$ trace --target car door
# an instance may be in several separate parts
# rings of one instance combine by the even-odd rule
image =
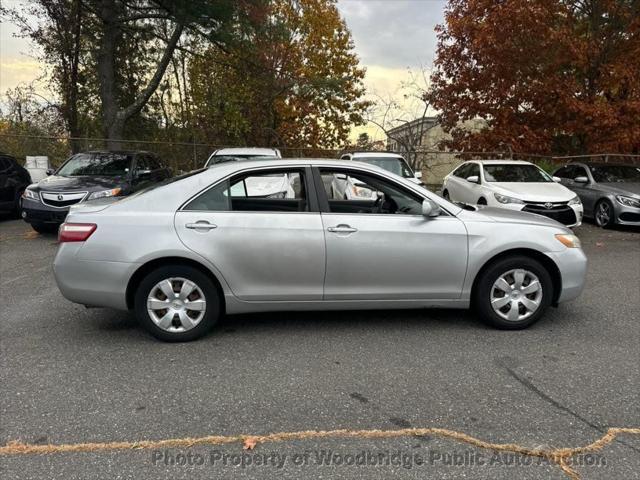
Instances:
[[[15,191],[15,184],[13,176],[13,165],[9,158],[0,156],[0,203],[3,208],[7,206],[13,206]]]
[[[593,187],[593,183],[587,169],[582,165],[575,165],[574,168],[571,190],[575,192],[580,198],[587,215],[592,216],[594,209],[597,199],[598,193]],[[582,182],[576,182],[575,179],[581,177],[586,177],[588,181],[586,183]]]
[[[391,179],[355,169],[336,167],[314,169],[326,242],[326,270],[324,288],[324,300],[392,300],[423,299],[454,299],[460,296],[467,266],[467,232],[461,221],[445,212],[437,218],[427,219],[422,214],[422,197]],[[345,174],[370,188],[376,198],[352,200],[333,199],[327,194],[322,177],[330,177],[339,174]]]
[[[460,179],[461,183],[460,189],[461,201],[470,204],[477,204],[480,197],[483,197],[483,190],[480,183],[481,179],[480,168],[479,164],[473,162],[468,164],[467,168],[464,172],[464,178]],[[471,177],[474,176],[478,178],[478,183],[468,181],[467,178]]]
[[[461,201],[460,194],[460,183],[463,179],[461,177],[468,167],[468,164],[462,164],[450,174],[446,183],[445,187],[449,194],[450,199],[454,201]]]
[[[190,249],[210,261],[221,273],[236,297],[246,301],[287,301],[321,300],[322,296],[325,268],[325,242],[322,224],[313,187],[309,188],[309,170],[303,167],[281,168],[262,168],[246,170],[216,184],[194,198],[175,214],[175,227],[182,242]],[[293,194],[287,198],[281,195],[251,196],[251,191],[244,188],[245,183],[257,184],[261,179],[267,182],[286,174],[291,180]]]

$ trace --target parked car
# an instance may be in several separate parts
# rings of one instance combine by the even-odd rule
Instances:
[[[341,156],[341,160],[349,160],[361,162],[377,166],[393,173],[414,182],[419,185],[425,185],[421,180],[422,176],[422,172],[418,171],[414,172],[403,157],[399,154],[388,152],[377,152],[357,152],[347,153]]]
[[[123,196],[172,177],[170,171],[153,153],[137,151],[93,151],[73,155],[55,171],[49,171],[51,175],[37,183],[31,185],[24,190],[21,203],[23,219],[39,232],[54,232],[64,221],[70,206],[85,201],[114,196]]]
[[[340,159],[360,162],[374,165],[407,179],[419,185],[424,185],[420,179],[422,175],[421,172],[414,173],[402,156],[394,153],[382,152],[355,152],[342,155]],[[331,198],[336,199],[354,200],[363,199],[375,199],[378,193],[370,189],[356,179],[342,174],[338,174],[331,177],[324,176],[323,180],[330,192]]]
[[[554,175],[562,180],[560,182],[579,196],[584,207],[585,216],[593,218],[599,227],[609,227],[615,224],[634,225],[640,225],[640,166],[590,163],[571,163],[557,170]]]
[[[254,179],[248,179],[244,182],[235,186],[233,194],[243,191],[245,195],[256,197],[279,198],[290,198],[293,193],[293,186],[290,178],[285,174],[276,174]],[[209,167],[221,163],[237,161],[247,161],[259,159],[280,159],[281,155],[278,149],[246,147],[248,148],[227,148],[214,151],[206,162],[205,167]]]
[[[281,158],[281,153],[278,149],[270,148],[244,147],[238,147],[234,148],[225,148],[214,151],[209,157],[205,164],[205,168],[216,163],[220,163],[224,161],[229,161],[233,158],[240,160],[260,159],[265,157],[272,158]]]
[[[0,212],[15,214],[19,212],[21,194],[31,182],[29,172],[17,162],[15,158],[4,153],[0,153]]]
[[[453,201],[470,204],[485,205],[533,213],[551,218],[570,227],[578,226],[582,223],[583,209],[580,198],[536,165],[523,161],[491,160],[473,160],[462,164],[445,177],[442,192],[444,197]]]
[[[192,340],[205,334],[224,315],[244,312],[448,307],[466,308],[473,304],[482,319],[501,329],[520,329],[539,320],[548,306],[576,298],[583,288],[587,262],[579,241],[565,226],[542,216],[498,208],[465,209],[380,168],[350,161],[298,159],[225,163],[190,174],[124,199],[110,198],[74,205],[59,232],[59,247],[54,263],[54,274],[60,290],[67,299],[85,305],[134,310],[141,323],[156,337],[168,341]],[[233,193],[234,186],[249,179],[283,173],[299,180],[300,187],[293,198],[259,198]],[[331,200],[321,178],[339,174],[354,177],[382,195],[370,200]],[[130,241],[139,238],[150,239],[143,242]]]

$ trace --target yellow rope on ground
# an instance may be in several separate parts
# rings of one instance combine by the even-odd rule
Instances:
[[[273,433],[266,435],[204,436],[204,437],[138,441],[134,442],[114,442],[36,445],[13,441],[0,448],[0,455],[55,454],[59,453],[92,452],[133,449],[149,449],[191,447],[199,445],[219,445],[237,443],[242,443],[245,449],[252,449],[258,444],[272,442],[328,438],[357,438],[376,439],[428,435],[452,439],[479,448],[549,459],[556,464],[571,480],[579,480],[579,474],[569,466],[568,460],[575,455],[596,452],[612,442],[620,434],[640,435],[640,428],[609,428],[605,435],[588,445],[572,448],[531,448],[511,443],[504,444],[487,442],[461,432],[438,428],[408,428],[396,430],[350,430],[344,429],[325,431],[310,430],[306,431]]]

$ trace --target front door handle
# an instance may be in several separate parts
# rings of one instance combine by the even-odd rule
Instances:
[[[187,229],[201,230],[209,230],[217,228],[217,225],[209,223],[210,222],[204,221],[199,221],[195,223],[188,223],[185,225]]]
[[[352,233],[357,232],[357,229],[345,224],[340,224],[338,225],[333,227],[329,227],[326,229],[330,232],[335,233]]]

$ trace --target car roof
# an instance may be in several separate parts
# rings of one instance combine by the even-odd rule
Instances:
[[[638,165],[626,164],[618,163],[586,162],[570,162],[570,163],[566,165],[579,165],[591,167],[634,167],[638,168]]]
[[[504,160],[494,159],[488,160],[470,160],[467,162],[474,162],[479,163],[483,165],[503,164],[518,165],[534,165],[530,162],[519,160],[512,160],[508,159]]]
[[[157,155],[154,153],[149,151],[135,150],[89,150],[91,151],[77,152],[77,154],[107,154],[130,155],[135,155],[144,154]]]
[[[245,147],[235,147],[231,148],[223,148],[215,151],[211,156],[230,156],[242,154],[261,155],[273,156],[277,156],[277,150],[272,148]]]
[[[363,158],[370,157],[380,157],[399,158],[403,158],[402,155],[396,153],[390,152],[349,152],[348,154],[354,157],[359,157]]]

